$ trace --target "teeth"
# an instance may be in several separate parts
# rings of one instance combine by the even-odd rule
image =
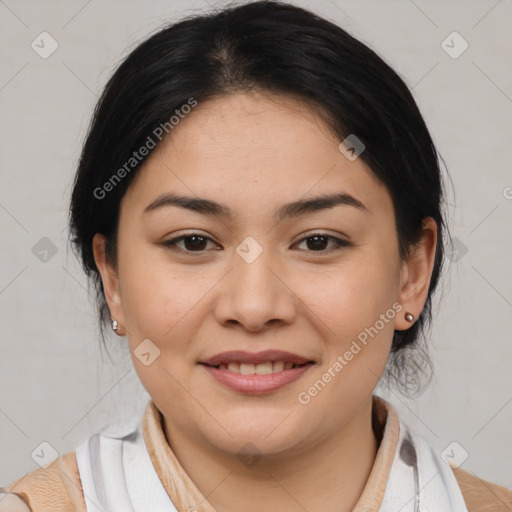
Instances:
[[[240,364],[238,363],[229,363],[227,369],[232,372],[240,373]]]
[[[251,364],[241,363],[240,366],[240,373],[243,375],[250,375],[255,374],[255,365]]]
[[[273,367],[271,362],[267,360],[267,362],[260,364],[256,365],[255,368],[255,373],[258,375],[262,375],[271,374],[273,371]]]
[[[284,362],[282,361],[277,361],[273,363],[273,373],[283,371],[284,367]]]
[[[226,370],[244,375],[265,375],[293,368],[294,364],[293,362],[275,361],[267,361],[257,365],[246,363],[241,363],[231,362],[228,364],[220,364],[218,369]]]

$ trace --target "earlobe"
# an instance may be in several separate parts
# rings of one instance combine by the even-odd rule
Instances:
[[[437,224],[433,218],[429,217],[423,219],[423,226],[421,238],[417,245],[411,248],[407,261],[403,263],[401,272],[400,291],[399,301],[403,308],[403,313],[397,317],[395,324],[395,330],[405,330],[411,327],[415,321],[420,315],[427,299],[433,269],[435,261],[435,257],[437,241]]]
[[[120,325],[125,325],[120,296],[119,291],[119,285],[117,271],[108,260],[106,253],[106,239],[104,235],[96,233],[93,238],[93,252],[96,265],[100,273],[106,300],[109,307],[111,318],[117,320]]]

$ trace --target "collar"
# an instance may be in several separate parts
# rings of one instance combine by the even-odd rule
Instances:
[[[162,415],[151,399],[146,408],[142,422],[142,430],[144,439],[148,452],[159,478],[172,501],[178,510],[195,510],[202,512],[215,512],[214,508],[210,505],[183,468],[168,443],[163,430]],[[377,512],[382,502],[398,442],[399,436],[399,421],[398,416],[391,404],[380,397],[372,395],[372,426],[377,438],[379,445],[373,465],[366,484],[353,512]]]

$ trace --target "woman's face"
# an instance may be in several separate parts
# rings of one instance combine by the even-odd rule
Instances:
[[[424,305],[435,245],[435,229],[428,231],[430,243],[414,264],[400,264],[393,204],[387,189],[377,180],[362,159],[340,151],[337,141],[307,106],[290,98],[238,93],[199,104],[173,128],[169,138],[151,154],[122,200],[119,223],[117,272],[104,264],[101,254],[102,236],[95,236],[95,254],[101,270],[111,314],[126,331],[136,371],[164,418],[168,429],[235,455],[248,441],[267,454],[304,449],[349,426],[371,402],[371,395],[387,363],[394,329],[406,329],[405,311],[418,314]],[[289,364],[250,366],[251,355],[270,350],[282,350],[312,363],[289,369],[293,355],[272,354],[261,357]],[[208,359],[228,351],[242,351],[227,369],[205,366]],[[170,194],[186,198],[186,207],[160,199]],[[331,203],[311,200],[328,196],[342,198]],[[229,357],[222,354],[213,364],[227,364]],[[235,360],[246,360],[240,369]]]

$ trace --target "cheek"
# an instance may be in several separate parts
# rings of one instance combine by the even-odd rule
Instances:
[[[176,411],[181,411],[182,403],[187,404],[187,396],[182,385],[187,380],[187,369],[190,363],[190,345],[196,337],[201,324],[201,298],[205,296],[211,287],[201,276],[201,272],[185,271],[171,264],[155,248],[146,248],[141,244],[137,247],[124,247],[123,258],[119,265],[122,305],[129,334],[128,339],[134,367],[144,387],[158,405],[163,396],[173,396]],[[143,353],[149,353],[150,362],[144,361]]]
[[[314,378],[304,384],[301,397],[312,402],[320,415],[324,411],[330,411],[335,425],[339,421],[345,421],[349,410],[355,413],[358,406],[370,396],[382,375],[389,357],[394,330],[396,286],[396,280],[389,260],[385,262],[381,258],[360,254],[353,263],[347,264],[336,272],[316,280],[315,288],[316,292],[312,295],[310,290],[308,308],[314,312],[309,316],[317,331],[321,330],[324,334],[326,357]],[[319,380],[327,384],[318,384]]]
[[[398,288],[398,275],[395,269],[397,263],[383,253],[371,250],[359,251],[338,266],[330,267],[326,272],[316,273],[305,280],[299,281],[294,289],[303,299],[311,310],[336,334],[354,334],[353,329],[362,328],[375,322],[381,313],[385,313],[391,307],[397,296]]]
[[[157,344],[163,344],[171,340],[179,346],[179,339],[186,338],[185,331],[188,327],[197,326],[197,317],[200,307],[196,307],[209,288],[199,271],[173,265],[165,258],[165,251],[146,247],[142,245],[138,248],[126,248],[119,269],[122,286],[121,297],[125,319],[130,332],[137,337],[150,338]]]
[[[396,271],[398,260],[393,251],[387,248],[369,244],[358,249],[340,265],[315,275],[313,279],[303,282],[300,293],[307,307],[306,311],[315,327],[324,337],[327,356],[322,365],[323,372],[329,369],[336,375],[332,389],[332,393],[343,393],[350,388],[356,397],[366,393],[376,384],[384,369],[391,349],[397,305],[398,275]],[[330,368],[339,358],[343,358],[336,368]]]

